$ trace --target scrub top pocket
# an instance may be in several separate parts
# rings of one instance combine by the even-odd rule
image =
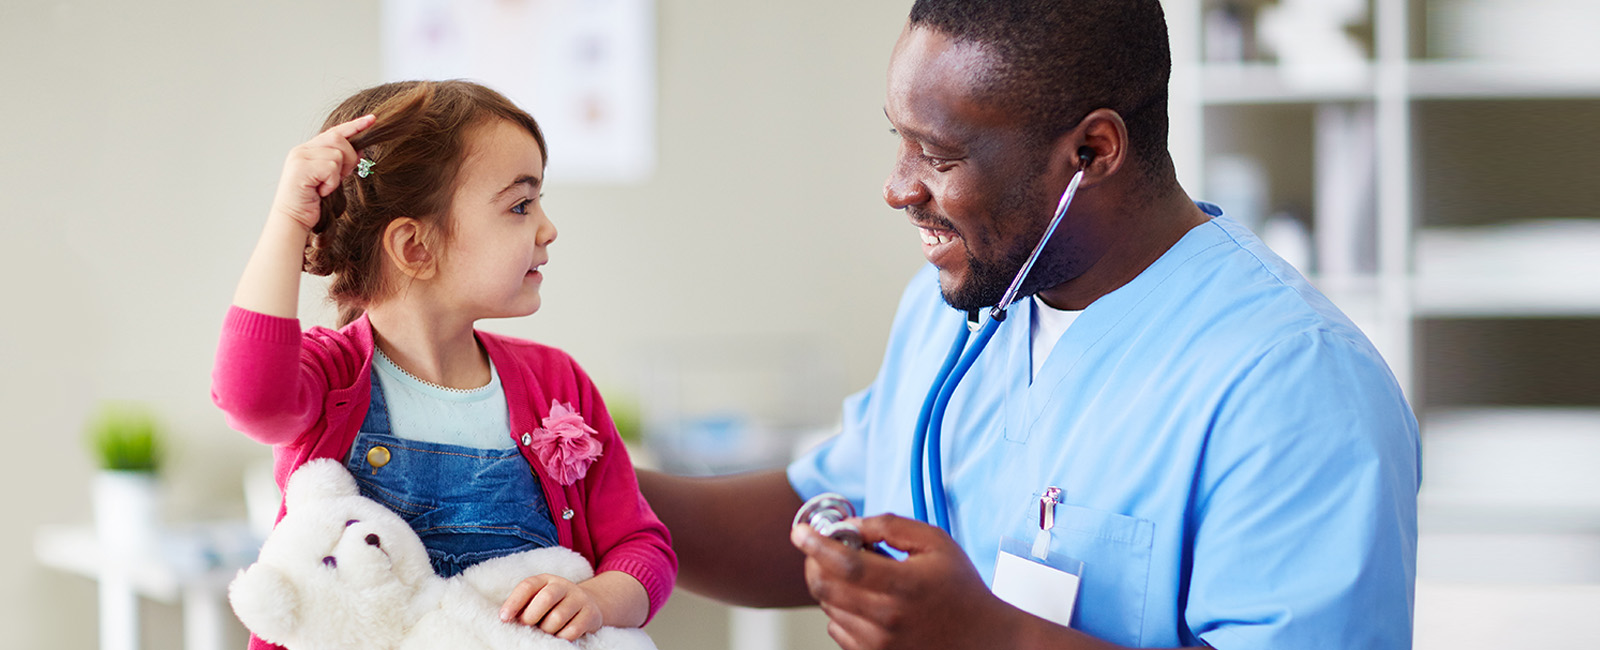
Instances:
[[[1082,561],[1083,567],[1072,627],[1119,644],[1141,646],[1142,623],[1147,593],[1155,524],[1148,520],[1070,504],[1072,494],[1065,494],[1067,502],[1054,505],[1054,525],[1051,530],[1050,551]],[[1032,541],[1039,530],[1039,502],[1042,492],[1036,492],[1013,536],[1020,540]]]

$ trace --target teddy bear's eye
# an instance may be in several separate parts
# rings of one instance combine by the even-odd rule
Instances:
[[[322,563],[326,566],[332,568],[336,568],[337,564],[336,558],[332,556],[327,556],[322,559]]]
[[[350,519],[352,520],[347,520],[345,523],[345,527],[348,527],[354,524],[359,522],[359,520],[355,519]]]

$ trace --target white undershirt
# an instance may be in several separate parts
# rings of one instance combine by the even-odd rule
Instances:
[[[1037,375],[1051,352],[1064,333],[1083,311],[1057,310],[1044,302],[1035,294],[1031,299],[1033,303],[1032,318],[1030,324],[1031,350],[1031,367],[1030,384]]]

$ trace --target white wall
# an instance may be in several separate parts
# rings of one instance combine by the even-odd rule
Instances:
[[[138,399],[157,407],[178,440],[166,482],[173,519],[240,515],[240,469],[267,453],[228,430],[207,397],[213,346],[234,282],[262,222],[284,153],[310,135],[337,100],[379,80],[376,1],[8,0],[0,5],[0,218],[8,245],[0,259],[0,411],[12,456],[0,489],[13,496],[0,546],[0,645],[22,648],[92,647],[95,640],[93,583],[38,567],[32,560],[32,533],[40,524],[88,522],[90,465],[80,426],[98,399]],[[830,0],[801,3],[659,0],[659,172],[638,187],[549,187],[547,206],[562,231],[546,275],[544,310],[530,318],[486,326],[566,347],[604,384],[628,384],[639,350],[688,338],[820,341],[839,377],[839,395],[870,382],[900,287],[921,262],[914,233],[880,199],[893,145],[881,114],[883,71],[908,4]],[[149,606],[146,638],[154,648],[177,646],[176,608]]]

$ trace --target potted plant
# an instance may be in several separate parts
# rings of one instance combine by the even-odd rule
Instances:
[[[93,491],[95,524],[105,550],[113,554],[135,556],[149,552],[154,546],[158,522],[159,496],[157,478],[162,459],[163,437],[155,418],[148,408],[132,403],[106,402],[88,424],[87,433],[90,446],[101,468],[94,480]]]

